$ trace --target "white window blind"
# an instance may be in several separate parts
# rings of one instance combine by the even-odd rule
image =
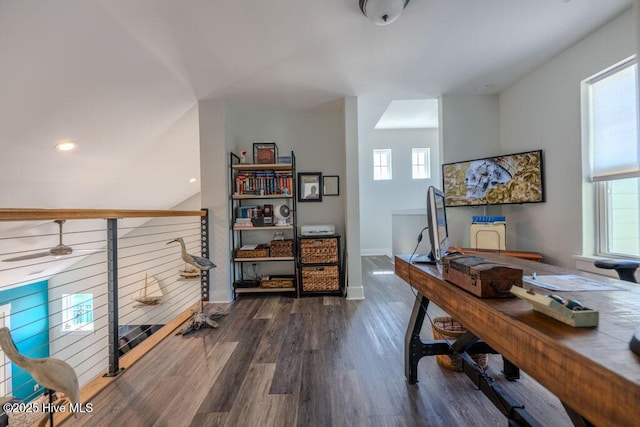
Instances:
[[[638,139],[638,89],[637,64],[635,60],[625,63],[603,74],[596,76],[587,82],[589,102],[589,128],[591,179],[595,181],[634,177],[640,176],[640,145]]]

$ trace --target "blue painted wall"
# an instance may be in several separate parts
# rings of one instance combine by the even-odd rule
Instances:
[[[30,358],[43,358],[49,356],[48,281],[39,282],[3,291],[0,291],[0,305],[11,304],[11,311],[10,322],[13,339],[20,353]],[[31,400],[37,395],[43,392],[42,387],[36,394],[34,390],[35,383],[29,373],[12,363],[12,395],[23,400]]]

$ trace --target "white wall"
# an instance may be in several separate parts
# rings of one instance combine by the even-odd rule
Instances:
[[[499,99],[497,95],[470,95],[446,94],[441,97],[440,104],[442,155],[442,163],[447,163],[474,159],[493,155],[504,154],[500,147],[500,114]],[[496,215],[500,213],[500,207],[452,207],[447,209],[447,218],[450,241],[453,246],[469,247],[471,218],[474,215]],[[441,181],[438,181],[438,188],[442,187]]]
[[[430,184],[440,187],[441,178],[440,169],[439,129],[428,129],[380,130],[373,130],[365,140],[360,149],[359,167],[360,171],[360,207],[361,249],[362,255],[392,254],[392,211],[411,209],[420,209],[425,211],[426,201],[426,190]],[[413,180],[411,174],[412,148],[429,148],[431,159],[431,179]],[[373,181],[373,149],[392,149],[392,180]],[[416,237],[421,227],[415,230]]]
[[[224,104],[218,101],[207,100],[199,103],[201,195],[202,207],[209,210],[209,246],[210,258],[218,267],[210,271],[210,294],[209,301],[214,302],[229,302],[232,298],[230,283],[231,279],[229,262],[230,250],[230,239],[229,228],[230,220],[228,191],[229,187],[228,153],[230,149],[231,143],[226,136],[226,110]]]
[[[358,164],[359,154],[359,142],[361,122],[359,111],[359,98],[349,96],[344,98],[344,128],[346,169],[345,173],[346,181],[344,185],[345,193],[346,222],[345,226],[346,242],[346,271],[347,299],[364,299],[364,291],[362,277],[362,265],[359,222],[360,214],[359,200],[360,196],[359,187],[359,168]]]
[[[337,233],[344,237],[346,216],[345,209],[345,173],[346,169],[345,146],[344,101],[340,100],[301,112],[293,112],[265,107],[248,106],[207,101],[200,103],[202,193],[203,207],[209,208],[214,214],[214,219],[210,220],[212,245],[214,252],[212,260],[219,266],[215,271],[211,295],[211,301],[229,301],[231,297],[231,274],[229,258],[231,252],[229,231],[230,219],[228,192],[229,172],[229,152],[238,153],[242,150],[247,150],[250,163],[252,159],[252,147],[254,141],[275,141],[280,155],[290,155],[291,151],[295,152],[297,172],[320,172],[325,175],[338,175],[340,179],[340,196],[324,196],[322,202],[298,202],[297,226],[312,224],[335,224]],[[269,241],[272,236],[266,236]]]
[[[540,148],[544,149],[546,203],[516,206],[503,206],[502,211],[507,217],[507,248],[541,252],[547,262],[567,267],[574,267],[572,255],[582,253],[582,214],[583,181],[582,177],[581,114],[580,89],[582,80],[630,56],[635,52],[634,16],[630,10],[571,47],[500,94],[500,130],[501,150],[506,153]],[[585,224],[587,231],[591,228]]]
[[[298,202],[297,226],[312,224],[335,224],[337,233],[344,234],[345,217],[344,210],[344,191],[346,167],[344,149],[344,106],[341,100],[314,109],[301,112],[280,111],[271,108],[251,107],[231,104],[227,105],[227,137],[230,141],[230,147],[236,154],[243,149],[248,150],[250,162],[253,141],[275,141],[280,155],[289,155],[292,150],[295,154],[297,172],[320,172],[324,175],[340,175],[341,194],[337,196],[324,196],[322,202]]]

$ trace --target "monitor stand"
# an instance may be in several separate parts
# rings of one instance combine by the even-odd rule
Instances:
[[[414,257],[411,259],[412,263],[425,264],[436,264],[436,261],[434,257],[432,252],[427,253],[429,254],[424,254],[418,255]]]
[[[640,329],[636,330],[636,331],[629,344],[631,351],[640,356]]]

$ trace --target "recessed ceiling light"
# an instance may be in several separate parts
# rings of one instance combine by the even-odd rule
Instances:
[[[495,85],[491,84],[486,84],[476,88],[476,92],[482,94],[489,94],[493,93],[497,90],[496,89]]]
[[[73,150],[77,148],[77,144],[75,142],[68,140],[64,140],[66,141],[61,141],[56,144],[55,146],[56,150],[61,151],[69,151]]]
[[[189,180],[190,183],[194,183],[198,180],[194,177],[193,177]]]

